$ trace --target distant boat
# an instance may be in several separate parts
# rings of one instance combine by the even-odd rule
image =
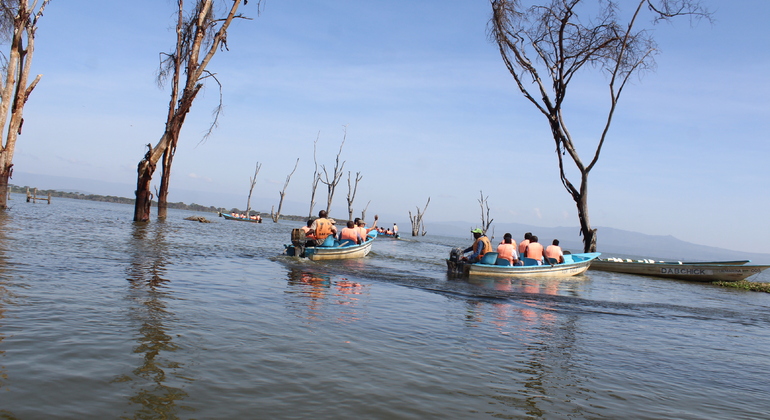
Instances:
[[[333,236],[329,236],[326,243],[322,246],[303,246],[305,240],[304,231],[300,235],[301,229],[294,229],[292,233],[292,245],[285,245],[285,255],[290,256],[304,257],[313,261],[326,260],[333,260],[362,258],[368,255],[371,249],[372,244],[376,236],[372,234],[368,236],[366,241],[361,244],[356,244],[352,241],[342,241],[342,243],[335,240]]]
[[[668,278],[702,282],[725,281],[741,281],[770,267],[770,265],[746,265],[750,260],[701,262],[679,262],[644,260],[633,260],[617,258],[609,258],[607,259],[598,259],[591,264],[590,268],[594,270]]]
[[[262,223],[262,218],[258,215],[257,214],[256,219],[252,218],[247,218],[244,214],[244,217],[233,216],[233,215],[222,213],[220,211],[219,216],[225,218],[225,220],[231,220],[248,222],[257,223]]]
[[[398,239],[400,238],[400,234],[396,233],[389,233],[381,232],[377,231],[377,236],[387,237],[390,238]]]
[[[564,255],[564,263],[537,265],[534,259],[522,258],[526,265],[521,266],[499,265],[496,251],[485,254],[480,263],[467,263],[460,260],[458,254],[454,251],[446,261],[449,272],[468,276],[475,275],[515,277],[569,277],[584,273],[600,253],[585,253]]]

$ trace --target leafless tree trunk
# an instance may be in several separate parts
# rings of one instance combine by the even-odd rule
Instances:
[[[336,187],[341,179],[343,172],[345,161],[340,162],[340,158],[343,147],[346,140],[347,128],[345,125],[343,139],[341,143],[340,148],[336,157],[335,164],[332,175],[330,176],[324,164],[322,168],[324,175],[319,181],[327,186],[327,206],[326,210],[327,214],[330,213],[331,206]]]
[[[361,213],[361,220],[365,220],[366,218],[366,212],[371,202],[371,201],[372,200],[368,201],[366,206],[364,208]]]
[[[412,236],[418,236],[420,233],[421,228],[422,230],[422,236],[425,236],[426,232],[424,227],[423,218],[425,212],[428,206],[430,201],[430,197],[429,197],[424,208],[421,212],[418,206],[416,209],[416,215],[412,215],[411,211],[409,212],[409,216],[411,224],[411,230]]]
[[[320,175],[318,171],[317,154],[317,143],[320,137],[320,132],[319,132],[315,141],[314,142],[314,169],[312,186],[311,191],[311,199],[309,211],[308,218],[309,219],[313,217],[313,209],[316,203],[315,200],[315,196],[317,189],[318,183],[320,180]]]
[[[31,93],[43,75],[37,75],[31,83],[27,84],[33,57],[37,25],[49,0],[43,0],[37,8],[38,1],[34,1],[30,4],[28,0],[1,0],[0,5],[0,35],[10,37],[10,50],[7,58],[2,56],[2,68],[5,72],[4,78],[0,78],[0,131],[3,137],[0,143],[0,209],[7,209],[8,184],[13,172],[13,159],[17,138],[22,133],[23,117],[23,109]]]
[[[358,184],[362,177],[358,171],[356,175],[354,184],[351,184],[351,173],[349,170],[348,175],[348,191],[347,200],[349,217],[348,220],[353,220],[353,204]]]
[[[250,202],[252,195],[253,189],[255,186],[257,179],[258,174],[261,169],[261,164],[257,162],[254,175],[250,180],[250,188],[247,200],[246,217],[250,217],[251,208],[250,203]]]
[[[521,92],[546,118],[554,140],[562,184],[576,203],[585,252],[596,251],[596,229],[591,228],[588,211],[588,175],[598,161],[604,143],[620,96],[631,75],[653,67],[657,47],[650,31],[634,27],[644,9],[651,13],[654,21],[668,20],[674,17],[686,15],[710,18],[710,14],[695,0],[635,0],[635,10],[626,24],[619,20],[618,1],[604,1],[564,0],[525,8],[518,0],[490,0],[493,12],[491,20],[491,36],[496,42],[503,60]],[[566,125],[563,108],[569,84],[584,65],[607,73],[609,82],[609,105],[592,159],[587,165],[581,160],[571,134]],[[580,183],[577,187],[568,179],[564,158],[567,154],[579,174]],[[598,9],[595,17],[585,16]]]
[[[291,173],[287,177],[283,189],[280,193],[280,199],[277,212],[271,212],[271,216],[274,223],[278,222],[280,215],[287,188],[289,184],[291,178],[298,166],[299,158],[298,158],[295,164],[295,166]]]
[[[227,31],[234,18],[245,18],[237,13],[242,0],[233,0],[228,12],[221,17],[215,12],[213,0],[195,0],[193,4],[194,8],[186,20],[184,10],[184,0],[177,0],[178,8],[176,30],[177,37],[174,53],[164,54],[159,75],[159,81],[163,81],[167,76],[171,78],[172,88],[165,130],[161,138],[155,146],[148,145],[148,151],[138,165],[137,183],[134,221],[149,221],[151,199],[150,183],[158,162],[162,157],[163,172],[158,200],[158,217],[162,218],[166,216],[166,207],[171,168],[181,129],[195,99],[207,78],[217,79],[206,68],[213,57],[220,47],[226,49]],[[182,72],[187,76],[184,85],[180,86]],[[217,112],[209,132],[216,126]]]
[[[479,202],[481,209],[481,228],[485,235],[489,229],[493,221],[490,217],[490,209],[488,205],[488,196],[484,198],[483,191],[480,191],[480,197]]]

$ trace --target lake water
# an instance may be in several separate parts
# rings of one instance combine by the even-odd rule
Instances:
[[[255,224],[229,221],[207,214],[170,210],[166,222],[132,223],[133,206],[53,198],[53,204],[31,204],[14,194],[11,211],[0,213],[0,419],[90,418],[183,419],[452,419],[491,418],[522,419],[767,419],[770,393],[770,295],[679,281],[591,271],[568,280],[466,280],[447,278],[444,260],[453,246],[468,246],[470,239],[431,237],[377,240],[369,257],[356,261],[311,262],[279,256],[297,222]],[[183,220],[195,213],[213,220],[208,224]]]

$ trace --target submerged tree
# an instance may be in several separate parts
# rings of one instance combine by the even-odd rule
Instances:
[[[485,235],[494,220],[490,216],[490,209],[488,203],[488,196],[484,197],[483,192],[484,191],[480,191],[480,199],[478,200],[481,208],[481,228]]]
[[[277,212],[271,212],[271,217],[274,223],[278,222],[282,209],[282,207],[286,193],[286,190],[289,184],[290,180],[292,176],[295,172],[298,166],[299,158],[298,158],[292,171],[287,177],[283,189],[279,192],[280,196],[280,199]]]
[[[4,75],[0,80],[0,132],[2,136],[0,147],[0,209],[7,208],[8,184],[13,172],[13,157],[17,140],[22,131],[23,119],[23,109],[31,93],[43,75],[38,75],[28,84],[34,50],[37,25],[49,0],[44,0],[38,4],[37,0],[30,2],[26,0],[0,0],[0,36],[10,41],[10,51],[7,57],[2,56],[2,68]]]
[[[607,136],[618,101],[630,76],[653,66],[657,48],[651,33],[645,29],[637,29],[638,21],[646,9],[655,22],[685,15],[709,18],[709,13],[702,8],[697,0],[635,0],[635,6],[626,23],[621,20],[618,2],[611,0],[550,0],[545,5],[523,6],[521,0],[490,0],[493,13],[490,23],[491,37],[497,44],[503,60],[522,94],[546,117],[555,143],[561,182],[576,203],[585,252],[596,251],[596,229],[591,228],[588,211],[588,175],[596,164]],[[590,69],[598,69],[607,75],[609,88],[608,107],[593,155],[587,165],[579,155],[563,112],[568,87],[576,74],[586,66]],[[579,173],[579,185],[575,185],[567,176],[564,156],[568,156]],[[599,11],[589,19],[582,15],[594,10]]]
[[[409,213],[409,217],[411,225],[411,232],[412,236],[417,236],[421,233],[422,236],[425,236],[427,232],[425,230],[424,226],[423,217],[428,206],[430,201],[430,197],[429,197],[423,210],[421,211],[419,207],[416,208],[416,214],[413,216],[410,210]]]
[[[258,174],[261,169],[261,163],[257,162],[255,167],[255,171],[254,176],[250,178],[250,188],[247,200],[246,216],[249,217],[251,216],[251,207],[250,202],[252,195],[252,193],[256,183]]]
[[[349,216],[348,220],[353,220],[353,213],[354,211],[353,206],[353,202],[354,202],[358,184],[362,177],[358,171],[355,177],[354,183],[351,183],[351,173],[352,172],[348,171],[348,181],[347,179],[348,187],[348,193],[347,197],[348,211]]]
[[[313,181],[311,187],[311,197],[308,218],[309,219],[313,217],[313,209],[316,203],[315,200],[315,196],[320,179],[320,175],[318,171],[317,154],[317,143],[320,137],[320,132],[319,132],[315,141],[314,142],[314,166]]]
[[[210,78],[216,81],[215,75],[207,70],[207,66],[217,51],[221,48],[226,49],[227,31],[232,21],[237,18],[245,18],[237,13],[242,0],[231,0],[231,4],[224,13],[217,13],[213,0],[194,0],[191,12],[185,17],[184,0],[177,0],[176,46],[173,52],[163,54],[159,76],[159,83],[168,77],[171,81],[171,94],[165,130],[155,147],[148,143],[148,150],[138,166],[138,170],[134,221],[148,221],[152,196],[150,189],[150,184],[158,162],[162,158],[162,176],[160,189],[158,195],[158,218],[166,217],[168,188],[172,164],[182,126],[195,98],[203,86],[205,81]],[[217,111],[207,136],[216,125]],[[181,80],[183,73],[186,77],[183,85]]]
[[[319,181],[327,186],[327,205],[326,210],[327,214],[330,213],[331,206],[336,188],[342,177],[345,161],[340,162],[340,158],[344,144],[346,140],[347,127],[345,125],[343,137],[335,162],[332,174],[330,175],[325,165],[322,165],[323,179],[319,173]]]

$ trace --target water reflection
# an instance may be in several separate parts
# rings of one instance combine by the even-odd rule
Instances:
[[[287,306],[294,311],[301,317],[310,321],[319,321],[330,314],[337,322],[344,323],[354,322],[361,319],[362,309],[360,299],[369,293],[368,287],[359,283],[346,278],[334,277],[328,274],[297,268],[290,268],[288,274],[288,281],[289,289],[287,293]]]
[[[4,339],[7,337],[3,331],[5,315],[8,306],[12,304],[13,295],[8,287],[12,276],[8,272],[7,250],[9,238],[7,233],[7,229],[9,216],[7,211],[0,211],[0,346],[2,346]],[[6,371],[5,364],[0,363],[0,392],[7,390],[8,382],[8,375]],[[5,355],[5,351],[0,347],[0,360],[4,359]],[[0,410],[0,416],[6,416],[11,414],[3,410]]]
[[[168,302],[173,299],[167,287],[168,280],[165,278],[169,246],[166,240],[167,226],[162,220],[151,224],[133,224],[130,244],[131,262],[127,270],[129,285],[126,297],[135,304],[130,309],[130,318],[139,325],[137,344],[132,351],[136,354],[142,354],[141,364],[128,375],[123,375],[114,382],[125,382],[134,381],[135,394],[128,398],[130,403],[142,406],[134,412],[134,418],[153,418],[176,419],[180,409],[190,409],[178,404],[189,395],[180,388],[168,384],[179,377],[174,372],[183,366],[172,359],[173,353],[181,349],[173,340],[173,335],[168,325],[175,321],[174,314],[168,310]]]
[[[514,377],[502,381],[491,388],[496,392],[490,397],[499,403],[525,411],[528,416],[541,417],[550,410],[546,407],[556,401],[567,399],[569,394],[580,387],[581,379],[572,371],[570,355],[578,352],[575,348],[579,316],[561,310],[559,295],[565,292],[571,295],[576,294],[576,283],[559,279],[531,279],[477,278],[468,278],[469,283],[485,289],[494,290],[496,299],[490,301],[469,301],[466,322],[491,324],[500,335],[510,339],[501,340],[500,345],[504,349],[492,348],[487,350],[503,351],[508,342],[514,351],[519,352],[518,362],[509,367]],[[510,383],[520,383],[520,389],[510,388]]]

